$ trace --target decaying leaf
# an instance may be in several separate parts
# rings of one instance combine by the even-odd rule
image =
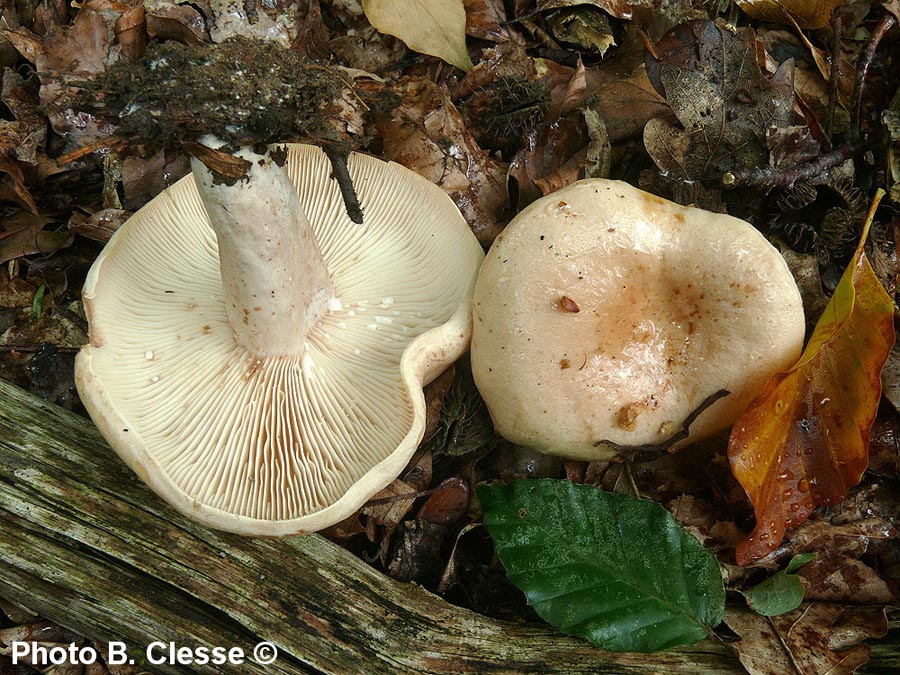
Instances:
[[[630,2],[627,0],[538,0],[537,7],[541,11],[571,7],[584,6],[594,7],[602,10],[616,18],[623,19],[631,19],[633,6],[640,3],[636,2]]]
[[[506,9],[502,0],[464,0],[466,20],[466,34],[473,37],[497,43],[501,43],[514,39],[513,33],[507,21]]]
[[[480,241],[492,241],[499,231],[508,201],[506,186],[506,166],[484,153],[467,129],[460,114],[451,101],[447,90],[427,80],[404,79],[395,86],[394,91],[402,102],[392,113],[390,118],[380,120],[377,124],[384,141],[384,156],[405,166],[434,182],[450,194]]]
[[[74,236],[72,232],[47,230],[43,229],[50,222],[48,218],[34,214],[20,211],[5,219],[0,226],[0,263],[24,256],[38,253],[47,255],[60,248],[70,244]]]
[[[726,610],[724,622],[742,638],[731,645],[750,675],[783,675],[790,672],[799,675],[851,675],[870,658],[870,647],[860,643],[865,639],[883,636],[887,630],[887,622],[882,608],[857,609],[822,603],[811,603],[781,616],[765,617],[748,610],[730,608]]]
[[[866,468],[869,433],[881,394],[880,372],[894,342],[893,303],[874,274],[864,252],[866,237],[880,195],[873,204],[859,245],[798,363],[790,371],[773,376],[734,425],[728,451],[732,469],[754,506],[757,523],[751,535],[736,548],[737,563],[746,564],[763,557],[777,548],[787,527],[803,522],[816,506],[838,503],[861,477]]]
[[[615,37],[608,17],[605,13],[588,6],[575,6],[548,13],[546,17],[547,24],[556,40],[586,53],[594,53],[604,56],[610,48],[616,45]]]
[[[793,21],[801,28],[808,29],[819,29],[828,25],[833,11],[841,5],[845,4],[845,0],[736,0],[736,4],[752,18],[762,21],[789,24]]]
[[[287,48],[296,38],[298,26],[294,20],[291,12],[285,12],[277,3],[259,2],[245,2],[241,0],[206,0],[210,21],[209,29],[213,42],[221,42],[237,36],[262,41],[274,41]]]
[[[859,559],[843,554],[825,551],[801,570],[798,576],[802,578],[806,589],[806,599],[812,601],[823,601],[847,604],[886,604],[894,601],[894,596],[884,580],[880,578],[874,569]]]
[[[397,37],[415,51],[437,57],[465,71],[473,67],[465,45],[466,18],[463,0],[362,0],[362,7],[371,24],[381,32]]]
[[[748,29],[736,34],[708,21],[695,21],[674,28],[682,48],[670,50],[657,66],[660,80],[667,99],[683,128],[677,128],[662,119],[651,119],[644,128],[645,147],[662,173],[673,180],[694,181],[745,168],[754,168],[767,163],[768,155],[765,140],[769,128],[788,126],[792,113],[793,91],[791,80],[792,63],[788,62],[770,79],[764,75],[759,65],[754,34]]]

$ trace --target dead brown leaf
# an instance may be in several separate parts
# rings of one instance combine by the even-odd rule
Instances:
[[[631,19],[633,6],[642,3],[638,2],[630,2],[627,0],[538,0],[537,5],[539,10],[542,11],[567,7],[586,6],[595,7],[604,11],[614,17],[620,19]]]
[[[27,81],[18,73],[10,69],[4,69],[0,91],[0,100],[11,111],[14,121],[0,120],[0,157],[11,157],[24,163],[33,165],[37,163],[39,151],[45,142],[47,121],[38,111],[38,88],[36,78]]]
[[[887,585],[872,568],[857,558],[826,550],[819,553],[813,561],[805,565],[798,573],[806,588],[805,599],[809,601],[825,601],[846,604],[886,604],[893,601],[894,597]]]
[[[819,515],[814,516],[789,532],[781,546],[771,554],[769,560],[783,560],[799,553],[828,551],[837,554],[858,558],[867,552],[873,543],[894,538],[898,533],[887,516],[866,515],[866,517],[850,522],[834,525]]]
[[[148,13],[146,17],[147,31],[150,37],[159,40],[175,40],[187,45],[199,45],[210,41],[204,18],[195,8],[189,5],[177,5],[173,4]]]
[[[492,241],[504,221],[508,198],[505,182],[506,166],[486,154],[478,145],[466,128],[446,89],[426,80],[404,78],[393,89],[402,102],[391,112],[391,118],[378,121],[378,127],[383,139],[385,157],[406,166],[443,188],[455,202],[480,241]]]
[[[750,675],[783,675],[788,672],[800,675],[851,675],[870,658],[870,647],[860,643],[865,639],[883,636],[887,630],[887,622],[882,609],[874,609],[864,612],[824,603],[810,603],[781,616],[765,617],[745,609],[727,608],[724,622],[742,638],[731,645]]]
[[[817,29],[827,26],[834,10],[845,2],[843,0],[736,0],[736,4],[751,17],[757,20],[778,23],[789,23],[794,22],[802,28]]]
[[[147,47],[148,39],[146,20],[146,15],[143,5],[139,4],[125,10],[114,23],[114,32],[121,49],[121,55],[130,60],[136,60],[143,57]]]
[[[370,518],[389,532],[392,533],[409,512],[418,494],[414,487],[397,478],[387,487],[375,494],[368,504],[362,508],[362,513]]]
[[[427,442],[437,431],[444,399],[450,389],[455,377],[455,368],[451,366],[424,388],[424,393],[426,408],[426,423],[422,443]]]
[[[70,218],[68,224],[69,229],[75,233],[90,239],[103,243],[108,242],[117,229],[126,222],[133,212],[121,209],[107,208],[88,215],[75,211]]]
[[[122,189],[124,194],[123,205],[126,209],[134,210],[142,206],[148,201],[188,173],[190,169],[189,159],[181,154],[173,156],[160,152],[145,158],[134,156],[126,157],[122,163]]]
[[[466,14],[466,34],[475,38],[497,43],[506,42],[514,39],[515,35],[507,23],[506,9],[502,0],[463,0]]]
[[[8,185],[10,194],[24,207],[32,214],[37,214],[38,210],[33,198],[26,184],[22,170],[16,162],[0,155],[0,175],[5,174],[5,176],[0,182],[0,186]]]
[[[439,583],[443,562],[440,551],[447,533],[447,527],[422,520],[405,521],[399,531],[386,572],[392,577],[401,581],[413,581],[431,588]]]
[[[44,230],[45,226],[50,222],[48,218],[35,214],[20,211],[3,220],[0,232],[0,263],[25,256],[39,253],[46,255],[71,244],[75,234],[67,231],[56,231]]]

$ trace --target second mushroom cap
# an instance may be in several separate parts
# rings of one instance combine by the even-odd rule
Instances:
[[[604,459],[616,453],[603,440],[623,447],[657,444],[672,436],[707,397],[722,389],[732,392],[700,415],[690,430],[693,441],[728,427],[771,375],[794,364],[803,344],[805,322],[799,291],[781,255],[755,228],[738,218],[679,206],[621,182],[586,179],[536,201],[516,217],[492,245],[476,284],[472,352],[473,375],[499,433],[514,442],[546,452],[581,459]]]

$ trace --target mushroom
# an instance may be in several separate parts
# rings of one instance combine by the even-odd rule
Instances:
[[[195,159],[191,174],[152,200],[116,232],[91,269],[84,287],[84,303],[90,326],[90,341],[76,357],[76,380],[85,407],[113,448],[157,493],[182,512],[210,526],[244,534],[281,536],[318,530],[345,519],[401,472],[421,440],[426,419],[422,388],[465,350],[470,337],[472,288],[483,253],[457,208],[441,189],[399,165],[353,152],[348,169],[365,213],[363,225],[351,223],[325,153],[311,146],[290,145],[262,156],[245,149],[235,154],[250,161],[246,179],[227,186]]]
[[[498,432],[510,441],[551,454],[586,460],[611,458],[624,446],[637,447],[666,443],[700,410],[683,444],[705,438],[731,425],[771,375],[792,365],[799,356],[804,336],[804,317],[799,291],[781,255],[755,228],[738,218],[674,204],[619,181],[583,180],[539,199],[520,213],[495,240],[479,273],[475,295],[472,365],[475,382],[488,407]],[[701,410],[722,389],[731,393]]]

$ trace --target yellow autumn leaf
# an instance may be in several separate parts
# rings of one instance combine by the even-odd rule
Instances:
[[[752,534],[736,548],[737,564],[747,564],[761,558],[777,548],[787,528],[802,523],[816,507],[838,503],[860,479],[867,466],[869,435],[881,395],[881,371],[894,342],[893,304],[867,260],[863,249],[871,221],[883,191],[879,191],[870,212],[858,247],[796,366],[772,377],[734,425],[727,450],[733,473],[753,503],[757,524]]]
[[[466,49],[466,18],[463,0],[363,0],[362,8],[369,21],[378,31],[399,38],[412,50],[439,58],[465,71],[473,66]]]

